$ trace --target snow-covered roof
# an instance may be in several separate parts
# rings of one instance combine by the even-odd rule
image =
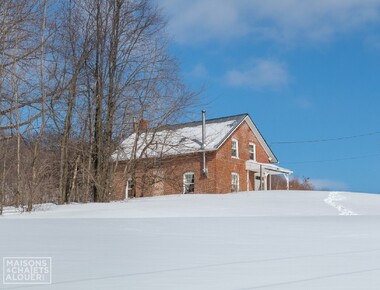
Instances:
[[[119,149],[112,156],[114,160],[126,160],[130,159],[133,153],[134,144],[137,144],[136,158],[146,158],[166,156],[192,153],[202,151],[202,121],[192,122],[165,126],[159,129],[148,131],[147,133],[133,134],[123,141]],[[276,162],[278,161],[250,118],[248,114],[242,114],[240,115],[231,116],[220,118],[206,120],[206,126],[205,151],[212,151],[218,149],[245,119],[256,136],[262,144],[268,155]]]

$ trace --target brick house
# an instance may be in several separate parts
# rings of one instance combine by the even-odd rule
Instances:
[[[120,150],[116,151],[113,157],[117,164],[114,181],[114,188],[111,199],[120,200],[130,197],[152,196],[156,195],[186,193],[226,193],[240,191],[264,190],[271,189],[271,175],[284,175],[289,186],[289,176],[293,171],[277,166],[278,160],[248,114],[244,114],[206,120],[203,110],[202,121],[198,121],[167,126],[157,129],[148,129],[145,121],[141,122],[135,132],[122,143]],[[133,174],[129,174],[126,169],[134,161]]]

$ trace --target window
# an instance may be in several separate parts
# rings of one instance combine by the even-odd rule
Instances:
[[[129,178],[127,182],[126,191],[126,199],[128,199],[130,197],[134,197],[135,194],[134,191],[135,186],[134,181],[132,178]]]
[[[256,145],[253,143],[249,143],[249,156],[250,160],[256,160]]]
[[[236,173],[232,173],[231,177],[232,183],[231,192],[238,192],[239,190],[239,175]]]
[[[232,139],[232,157],[234,158],[238,158],[238,141],[236,139]]]
[[[184,174],[183,181],[183,192],[186,193],[194,193],[194,183],[195,177],[193,172],[188,172]]]

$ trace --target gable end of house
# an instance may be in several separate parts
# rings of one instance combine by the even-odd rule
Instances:
[[[268,156],[270,161],[270,163],[278,163],[278,159],[277,158],[271,149],[263,136],[249,115],[249,114],[245,113],[247,114],[240,115],[244,117],[240,119],[233,127],[223,139],[217,145],[215,149],[216,150],[218,150],[236,131],[244,122],[246,122],[251,130],[258,140],[260,144],[263,148],[265,152]]]

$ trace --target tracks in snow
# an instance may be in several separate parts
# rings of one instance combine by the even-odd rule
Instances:
[[[337,202],[344,200],[347,197],[345,197],[337,192],[330,192],[328,197],[325,200],[324,198],[325,203],[333,207],[339,211],[339,215],[358,215],[358,214],[346,208]]]

